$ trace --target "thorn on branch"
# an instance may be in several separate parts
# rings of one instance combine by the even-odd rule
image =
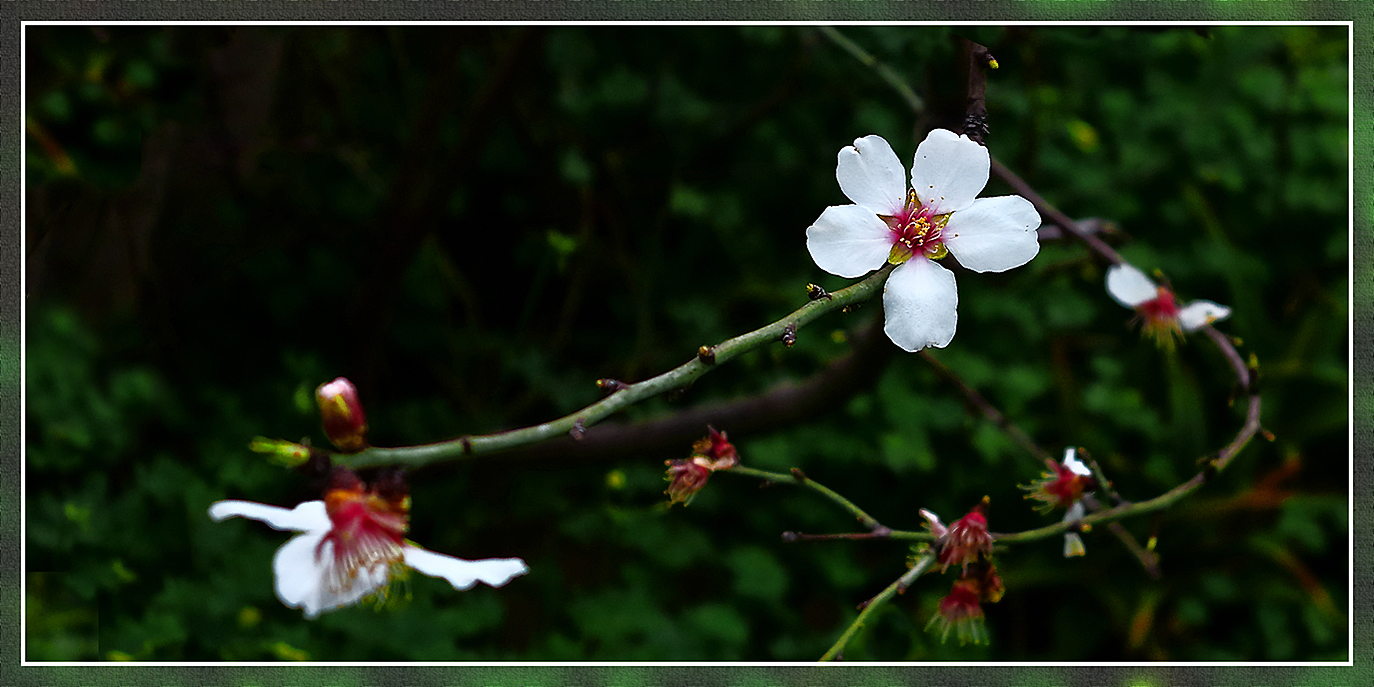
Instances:
[[[796,342],[796,322],[790,322],[785,327],[781,339],[782,343],[787,347],[792,347]]]
[[[698,348],[697,356],[700,361],[705,364],[710,365],[714,364],[715,360],[715,352],[713,347],[704,345]]]

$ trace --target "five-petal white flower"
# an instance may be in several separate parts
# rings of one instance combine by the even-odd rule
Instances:
[[[1140,270],[1129,264],[1116,264],[1109,268],[1106,277],[1106,287],[1110,296],[1123,306],[1136,310],[1144,320],[1146,331],[1158,335],[1173,331],[1191,332],[1229,316],[1231,311],[1228,307],[1206,300],[1194,301],[1185,306],[1179,307],[1171,290],[1157,285]]]
[[[900,160],[885,140],[875,134],[859,139],[839,152],[836,176],[842,191],[855,204],[828,207],[806,233],[808,250],[820,269],[842,277],[857,278],[889,262],[898,265],[889,277],[884,290],[885,332],[903,350],[915,351],[928,346],[945,347],[956,330],[958,296],[953,274],[933,261],[952,253],[964,267],[977,272],[1000,272],[1025,264],[1038,253],[1039,215],[1029,201],[1017,195],[976,199],[988,181],[991,161],[987,149],[965,136],[937,128],[918,146],[910,173],[910,189]]]
[[[333,525],[322,500],[304,502],[292,509],[245,501],[228,500],[213,503],[209,510],[210,517],[217,522],[236,516],[263,522],[278,530],[303,532],[282,546],[274,557],[273,566],[277,596],[289,608],[302,608],[307,618],[314,618],[322,612],[350,605],[375,592],[382,591],[391,580],[393,562],[384,560],[350,561],[354,566],[345,571],[339,569],[340,562],[334,554],[334,542],[326,538]],[[523,560],[516,558],[470,561],[432,552],[407,542],[401,548],[401,563],[426,575],[445,579],[459,591],[468,589],[480,581],[496,588],[529,571]]]

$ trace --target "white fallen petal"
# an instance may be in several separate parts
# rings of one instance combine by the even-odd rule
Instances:
[[[1042,220],[1031,202],[1019,196],[1001,196],[974,200],[967,208],[953,213],[943,231],[944,242],[949,250],[964,267],[976,272],[1000,272],[1024,265],[1038,254],[1039,248],[1037,229]]]
[[[404,558],[406,565],[424,574],[445,579],[459,591],[471,588],[478,581],[494,587],[501,587],[515,577],[527,573],[528,568],[520,558],[490,559],[471,561],[436,553],[408,544],[404,549]]]
[[[889,277],[884,290],[885,332],[894,343],[904,350],[913,352],[929,346],[944,347],[952,340],[957,324],[957,291],[954,275],[943,267],[923,257],[915,257],[895,269]]]
[[[1074,474],[1085,476],[1091,476],[1091,470],[1081,461],[1076,458],[1076,449],[1070,448],[1066,450],[1062,465],[1070,470]]]
[[[888,226],[867,208],[859,205],[827,207],[816,222],[806,230],[807,249],[818,266],[824,271],[843,277],[852,278],[859,277],[885,264],[894,241],[892,233]]]
[[[942,523],[936,514],[926,509],[920,509],[919,513],[929,524],[933,536],[937,538],[945,536],[948,531],[947,527]]]
[[[325,532],[311,532],[293,538],[279,549],[274,557],[273,567],[277,597],[289,608],[302,608],[306,618],[314,618],[323,612],[350,605],[387,584],[390,572],[385,564],[358,568],[355,576],[347,577],[346,584],[336,585],[330,583],[341,576],[334,574],[333,542],[324,542]]]
[[[1071,532],[1065,534],[1065,538],[1063,554],[1066,558],[1085,555],[1086,552],[1085,547],[1080,535],[1076,533]]]
[[[1184,307],[1179,311],[1178,320],[1180,325],[1184,331],[1192,332],[1214,322],[1228,317],[1231,312],[1230,308],[1210,301],[1201,300],[1195,301]]]
[[[1158,287],[1140,269],[1128,264],[1117,264],[1108,269],[1106,277],[1106,287],[1109,295],[1122,305],[1129,308],[1134,308],[1139,304],[1158,298]]]
[[[324,502],[320,500],[304,502],[289,510],[284,508],[249,501],[228,500],[212,503],[209,509],[209,515],[214,521],[219,522],[231,517],[241,517],[263,522],[277,530],[305,532],[326,531],[331,528],[331,522],[326,512]]]
[[[931,131],[916,150],[911,172],[911,183],[921,203],[935,215],[961,211],[970,206],[978,194],[986,186],[990,172],[990,158],[987,149],[967,137],[941,128]]]
[[[871,135],[856,140],[853,146],[847,146],[839,152],[836,176],[842,191],[852,202],[869,209],[874,215],[892,215],[902,208],[906,198],[906,172],[899,158],[885,139],[875,135]]]

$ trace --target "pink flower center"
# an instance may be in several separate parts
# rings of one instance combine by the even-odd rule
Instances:
[[[933,215],[929,209],[920,204],[914,190],[909,190],[907,199],[903,207],[892,216],[880,216],[889,227],[893,238],[893,244],[889,259],[892,264],[900,264],[915,256],[922,256],[934,260],[942,259],[948,252],[944,242],[943,229],[948,222],[949,214]]]
[[[1157,298],[1140,304],[1137,308],[1144,317],[1151,322],[1156,322],[1176,320],[1179,314],[1179,310],[1173,293],[1165,287],[1157,287]]]
[[[336,591],[349,588],[361,572],[370,571],[381,565],[390,566],[400,563],[403,556],[404,534],[408,528],[405,504],[392,504],[374,493],[348,489],[335,489],[326,494],[326,507],[333,526],[321,541],[316,550],[316,557],[323,555],[326,543],[332,543],[332,564],[327,584],[330,589]]]

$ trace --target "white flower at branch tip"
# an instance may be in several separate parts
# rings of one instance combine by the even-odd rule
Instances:
[[[842,277],[857,278],[888,263],[896,265],[884,288],[885,332],[896,345],[912,353],[928,346],[946,347],[956,331],[958,298],[954,275],[935,261],[952,253],[963,267],[976,272],[1000,272],[1023,265],[1037,255],[1040,217],[1031,202],[1019,196],[977,198],[989,179],[990,159],[987,149],[965,136],[937,128],[918,146],[910,172],[910,187],[900,159],[884,139],[873,134],[859,139],[839,152],[836,176],[842,191],[855,204],[828,207],[807,231],[807,249],[820,269]]]
[[[209,509],[209,516],[217,522],[233,517],[242,517],[263,522],[278,530],[302,532],[278,549],[273,561],[276,593],[285,606],[303,609],[306,618],[314,618],[323,612],[351,605],[371,595],[386,595],[389,584],[404,577],[407,568],[447,580],[457,590],[467,590],[480,581],[496,588],[529,571],[523,560],[516,558],[470,561],[428,551],[383,528],[371,527],[355,518],[344,522],[331,518],[322,500],[304,502],[292,509],[245,501],[226,500],[213,503]]]
[[[1136,311],[1145,334],[1154,338],[1163,346],[1171,346],[1175,337],[1187,332],[1192,332],[1229,316],[1231,308],[1206,300],[1194,301],[1181,307],[1170,287],[1158,285],[1137,268],[1129,264],[1115,264],[1107,270],[1106,287],[1110,296],[1120,304]]]

